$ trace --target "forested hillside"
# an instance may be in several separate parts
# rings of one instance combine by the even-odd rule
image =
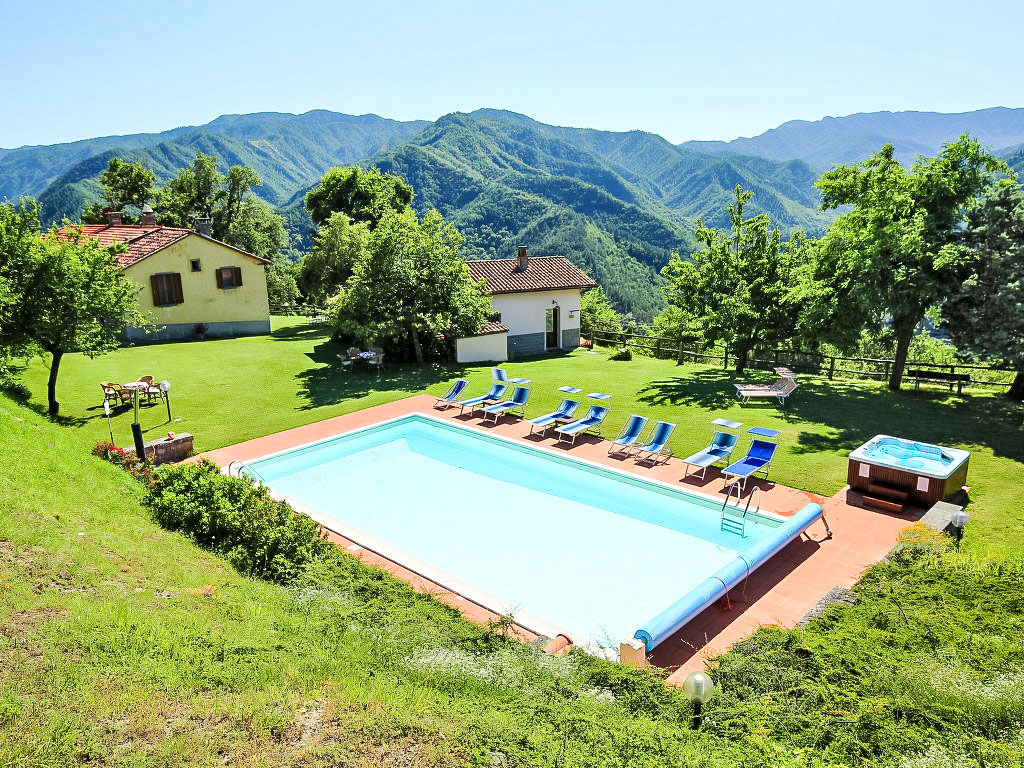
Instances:
[[[207,125],[155,134],[102,138],[49,147],[28,147],[0,152],[0,196],[39,195],[43,220],[77,219],[86,203],[100,199],[98,177],[112,156],[139,162],[154,171],[160,184],[172,177],[200,151],[218,157],[222,167],[247,164],[264,182],[254,191],[284,214],[295,248],[308,250],[312,225],[303,207],[304,195],[330,167],[350,164],[373,165],[404,177],[416,190],[414,206],[420,213],[434,206],[465,234],[465,258],[508,258],[521,243],[537,255],[561,253],[589,271],[619,309],[647,320],[663,305],[657,275],[672,251],[690,252],[696,218],[713,227],[728,227],[727,209],[737,184],[754,193],[747,212],[767,212],[786,235],[797,228],[820,235],[834,215],[819,210],[818,171],[835,163],[860,161],[890,141],[907,160],[917,152],[931,154],[966,129],[986,143],[1001,148],[1024,142],[1024,110],[998,108],[957,115],[912,112],[862,114],[813,122],[793,121],[753,139],[673,145],[659,136],[641,131],[615,132],[547,125],[520,114],[492,109],[446,115],[435,122],[399,122],[370,115],[355,117],[321,110],[295,115],[272,113],[221,116]],[[998,153],[1019,168],[1024,162],[1020,145]]]

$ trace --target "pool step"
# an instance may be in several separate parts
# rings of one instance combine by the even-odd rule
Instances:
[[[910,491],[904,488],[883,483],[871,482],[863,498],[864,505],[891,512],[902,512],[910,501]]]
[[[902,502],[864,495],[862,498],[862,502],[865,506],[891,512],[900,512],[904,511],[906,504]]]

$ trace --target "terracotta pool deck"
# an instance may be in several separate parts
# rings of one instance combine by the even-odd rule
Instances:
[[[759,506],[781,515],[791,515],[811,501],[821,505],[833,535],[829,538],[823,523],[817,522],[749,577],[743,589],[733,589],[725,599],[709,607],[675,635],[662,642],[649,656],[653,664],[672,670],[669,682],[678,682],[688,671],[704,668],[706,659],[723,651],[762,625],[794,626],[832,587],[851,587],[866,568],[882,559],[897,541],[900,530],[917,520],[923,511],[899,515],[870,510],[848,503],[845,489],[831,499],[764,480],[748,484],[744,500],[755,486],[761,489]],[[631,459],[607,455],[607,441],[590,436],[579,437],[573,448],[550,437],[528,436],[529,427],[520,420],[509,416],[496,425],[468,415],[459,415],[457,407],[446,411],[433,409],[434,396],[419,395],[237,444],[201,454],[222,467],[235,460],[244,462],[412,413],[429,414],[557,453],[563,453],[626,473],[667,483],[720,501],[724,499],[724,480],[717,470],[709,470],[704,481],[697,476],[683,477],[684,467],[677,458],[656,466],[638,465]],[[332,535],[331,539],[365,561],[376,564],[411,584],[417,591],[428,592],[456,608],[472,620],[483,623],[499,618],[489,611],[341,537]],[[673,443],[699,448],[706,435],[689,437],[676,433]],[[536,637],[524,629],[520,633],[527,641]]]

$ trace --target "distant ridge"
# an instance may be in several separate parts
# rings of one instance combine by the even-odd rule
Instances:
[[[943,113],[915,111],[860,113],[842,117],[826,117],[817,121],[793,120],[752,138],[739,138],[729,142],[713,141],[684,142],[678,146],[704,152],[749,154],[778,160],[801,159],[817,169],[826,170],[834,164],[846,164],[862,160],[887,142],[895,145],[897,157],[904,163],[912,162],[916,154],[933,155],[945,144],[966,131],[995,151],[1024,141],[1024,108],[994,107],[965,113]]]

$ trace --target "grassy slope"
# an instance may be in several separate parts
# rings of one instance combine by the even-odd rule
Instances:
[[[892,434],[973,451],[969,474],[974,522],[969,528],[965,546],[1013,552],[1024,542],[1023,516],[1017,499],[1024,480],[1024,437],[1016,411],[1003,399],[979,392],[960,399],[940,390],[892,393],[877,383],[832,381],[805,376],[785,411],[763,403],[742,408],[732,396],[733,373],[703,366],[676,366],[668,361],[639,357],[629,362],[610,362],[605,354],[580,353],[510,363],[507,368],[534,381],[529,414],[552,409],[558,401],[557,387],[567,383],[614,394],[608,431],[615,431],[631,411],[679,423],[672,443],[677,455],[688,455],[707,443],[710,419],[721,416],[782,430],[782,446],[772,468],[772,480],[830,496],[844,487],[848,452],[876,434]],[[65,357],[57,390],[64,418],[92,441],[109,437],[100,404],[99,380],[128,380],[147,373],[172,380],[172,413],[183,421],[168,425],[163,405],[142,407],[141,424],[150,434],[160,435],[170,429],[195,433],[199,451],[214,448],[426,391],[440,394],[456,375],[470,378],[473,392],[490,381],[487,366],[434,365],[421,370],[408,366],[391,366],[382,377],[342,372],[326,330],[276,318],[274,336],[243,339],[134,347],[92,360],[73,354]],[[45,402],[46,367],[36,359],[25,373],[36,407]],[[116,443],[129,445],[132,411],[123,408],[112,418]]]
[[[680,695],[645,673],[628,676],[611,664],[574,658],[555,660],[466,623],[452,610],[347,557],[348,567],[291,589],[245,580],[215,557],[154,525],[140,505],[141,489],[123,472],[92,456],[83,435],[49,423],[0,394],[0,586],[0,766],[248,764],[275,765],[444,765],[468,763],[494,748],[532,764],[548,764],[559,755],[580,765],[600,765],[586,729],[597,722],[608,737],[645,745],[661,760],[728,766],[733,749],[726,743],[679,728],[689,712]]]

